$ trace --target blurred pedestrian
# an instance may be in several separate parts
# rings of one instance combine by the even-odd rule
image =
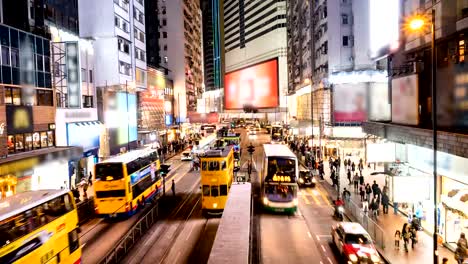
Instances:
[[[465,237],[465,233],[461,232],[460,237],[457,243],[457,247],[455,251],[455,259],[456,259],[458,264],[462,264],[467,256],[468,244],[467,240]]]
[[[374,179],[372,186],[372,192],[374,197],[376,196],[378,191],[377,192],[378,186],[378,185]]]
[[[411,237],[411,232],[409,231],[409,227],[407,223],[404,223],[402,230],[402,236],[404,244],[404,248],[407,253],[408,251],[408,244]]]
[[[360,185],[364,185],[364,178],[362,174],[359,176],[358,176],[357,172],[355,175],[359,177],[359,183]]]
[[[368,182],[366,186],[365,185],[366,196],[367,200],[370,200],[370,195],[371,197],[372,190]]]
[[[411,238],[411,248],[414,249],[414,245],[417,244],[418,240],[417,239],[417,229],[412,225],[410,226]]]
[[[375,196],[372,200],[371,205],[370,203],[370,208],[372,211],[372,216],[376,218],[377,218],[379,205],[378,202],[377,198]]]
[[[385,192],[382,194],[381,201],[383,209],[383,213],[385,214],[388,214],[389,198],[386,192]]]
[[[364,186],[360,186],[359,195],[360,193],[361,202],[363,202],[365,197],[365,191],[363,187]]]
[[[362,200],[362,210],[363,210],[366,215],[369,210],[369,204],[367,198],[364,198],[363,202]]]
[[[395,249],[399,249],[399,246],[401,238],[401,232],[398,230],[397,229],[394,236],[395,244]]]
[[[342,193],[342,195],[345,201],[348,202],[350,201],[351,194],[345,187]]]
[[[356,173],[353,178],[354,188],[355,193],[358,193],[359,179],[358,175]],[[347,171],[350,173],[350,170]]]
[[[356,166],[354,162],[352,162],[351,167],[353,174],[355,172]]]
[[[349,182],[348,186],[349,184],[350,186],[352,182],[351,177],[351,172],[349,169],[347,172],[347,178]]]
[[[176,193],[175,190],[175,183],[174,179],[172,179],[172,183],[171,188],[174,198]]]
[[[89,186],[92,186],[93,180],[93,176],[90,170],[89,174],[88,179]]]

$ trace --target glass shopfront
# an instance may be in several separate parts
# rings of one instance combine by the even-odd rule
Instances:
[[[440,228],[441,235],[445,242],[455,247],[461,233],[468,234],[468,185],[446,177],[442,177],[441,204],[441,217],[442,219]]]
[[[7,138],[8,150],[10,154],[21,152],[29,151],[37,149],[46,148],[55,146],[55,137],[53,129],[48,131],[44,131],[38,132],[10,135],[9,134]]]

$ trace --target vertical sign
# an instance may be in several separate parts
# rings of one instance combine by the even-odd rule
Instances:
[[[81,105],[81,92],[80,94],[81,83],[79,73],[80,75],[80,69],[78,63],[78,42],[68,42],[64,45],[66,45],[66,54],[67,76],[67,80],[68,88],[67,92],[68,96],[68,107],[73,108],[79,108]]]

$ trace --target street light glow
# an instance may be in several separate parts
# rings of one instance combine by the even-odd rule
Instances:
[[[425,22],[422,18],[418,17],[415,17],[409,21],[409,28],[414,31],[417,31],[422,29],[425,24]]]

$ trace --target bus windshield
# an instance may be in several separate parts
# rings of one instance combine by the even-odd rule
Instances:
[[[274,202],[289,202],[293,200],[295,196],[296,191],[296,187],[293,185],[266,185],[265,189],[265,193],[269,200],[270,200]]]
[[[122,163],[98,163],[100,164],[96,164],[95,169],[95,176],[96,180],[100,180],[104,181],[109,180],[117,180],[123,178],[123,168]]]
[[[294,159],[280,158],[269,158],[268,161],[268,169],[267,174],[265,178],[265,181],[270,181],[275,175],[278,176],[290,176],[291,178],[291,182],[295,182],[296,168],[296,162]]]

